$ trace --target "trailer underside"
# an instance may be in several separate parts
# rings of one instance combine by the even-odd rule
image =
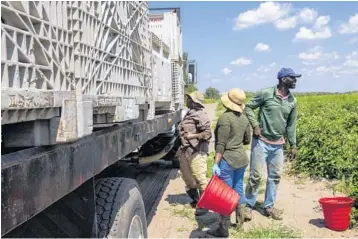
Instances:
[[[100,130],[73,143],[53,146],[32,148],[10,153],[2,156],[2,200],[1,204],[2,212],[2,236],[39,213],[80,186],[89,179],[98,174],[111,165],[137,149],[148,141],[160,134],[168,132],[171,128],[181,120],[181,111],[158,116],[154,119],[140,122],[126,122],[107,128]]]

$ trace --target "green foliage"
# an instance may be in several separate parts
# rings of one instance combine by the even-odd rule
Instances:
[[[210,152],[209,153],[209,154],[207,162],[207,178],[211,178],[212,176],[212,170],[214,162],[215,153],[216,152],[212,151]]]
[[[207,87],[205,94],[205,98],[212,99],[218,99],[220,98],[220,94],[219,90],[213,87],[209,87],[208,89]]]
[[[302,232],[296,229],[286,226],[282,224],[274,223],[273,223],[269,225],[263,225],[257,224],[259,225],[251,226],[248,230],[238,229],[234,228],[230,229],[230,237],[237,238],[301,238],[302,236]]]
[[[197,85],[185,85],[185,90],[184,88],[185,94],[189,94],[193,92],[193,91],[197,91],[198,90],[196,86]]]
[[[294,166],[296,172],[300,172],[307,173],[312,176],[330,179],[340,179],[347,195],[357,200],[358,196],[358,94],[350,94],[323,95],[311,96],[297,96],[298,108],[297,134],[298,152],[298,156]],[[358,218],[358,211],[354,209],[352,215],[353,224]],[[357,201],[354,207],[358,207]]]
[[[216,103],[219,101],[216,99],[211,99],[205,98],[204,100],[204,104],[211,104]]]

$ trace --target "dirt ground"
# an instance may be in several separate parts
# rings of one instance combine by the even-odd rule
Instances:
[[[291,228],[302,237],[309,237],[332,238],[342,237],[347,238],[358,237],[358,231],[354,229],[343,232],[337,232],[327,229],[324,224],[322,211],[318,201],[321,197],[334,195],[327,182],[317,182],[306,179],[291,177],[284,175],[278,188],[277,196],[276,207],[284,211],[282,221],[273,221],[263,216],[257,211],[253,211],[253,220],[244,224],[244,231],[259,227],[266,227],[283,225]],[[192,238],[199,237],[205,234],[202,230],[198,230],[196,221],[194,215],[194,211],[188,204],[190,201],[189,197],[185,194],[184,183],[180,176],[180,172],[173,169],[168,178],[169,182],[163,193],[161,198],[158,198],[159,202],[148,228],[148,234],[150,238]],[[211,104],[206,107],[209,116],[214,120],[216,104]],[[215,219],[217,216],[214,212],[210,217],[215,221],[207,224],[209,228],[216,226]],[[258,200],[259,203],[263,201],[265,185],[261,185],[262,190]],[[235,234],[231,229],[230,235],[235,238]],[[246,171],[245,177],[248,176]]]

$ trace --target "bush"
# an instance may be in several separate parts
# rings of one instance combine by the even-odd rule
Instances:
[[[343,95],[305,96],[297,97],[298,107],[297,135],[298,157],[294,165],[297,172],[307,173],[312,176],[323,177],[329,179],[339,179],[345,184],[345,193],[356,200],[355,207],[358,207],[357,203],[358,195],[358,94],[345,94]],[[352,217],[352,223],[356,222],[358,215],[357,210],[353,210]]]

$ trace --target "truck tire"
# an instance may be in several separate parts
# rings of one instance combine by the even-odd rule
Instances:
[[[112,178],[107,178],[99,179],[96,183],[96,203],[95,201],[96,209],[96,216],[92,232],[92,237],[131,238],[137,238],[141,237],[147,238],[147,227],[146,214],[142,196],[137,183],[135,180],[126,178],[118,178],[114,177]]]

